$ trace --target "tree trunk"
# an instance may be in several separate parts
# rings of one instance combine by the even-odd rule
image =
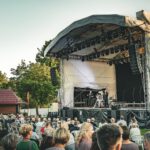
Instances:
[[[38,106],[37,104],[36,107],[36,115],[39,115]]]

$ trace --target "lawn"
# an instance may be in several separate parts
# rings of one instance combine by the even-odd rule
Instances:
[[[139,129],[141,130],[141,134],[142,136],[148,131],[150,131],[150,129]]]

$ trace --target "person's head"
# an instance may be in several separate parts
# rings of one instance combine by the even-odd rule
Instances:
[[[138,128],[138,124],[136,123],[132,123],[131,126],[131,128]]]
[[[116,119],[112,117],[110,120],[111,123],[115,123],[116,121]]]
[[[124,116],[122,114],[120,117],[120,120],[124,120]]]
[[[50,128],[46,128],[44,131],[44,133],[41,143],[41,149],[46,149],[50,147],[54,146],[55,142],[54,144],[54,134],[55,130],[51,130]]]
[[[108,124],[103,126],[98,130],[97,131],[97,139],[98,145],[101,150],[119,150],[121,149],[122,139],[122,131],[121,127],[118,126],[114,124]]]
[[[77,138],[77,144],[79,144],[82,140],[83,139],[92,139],[92,135],[94,131],[93,129],[93,125],[91,123],[85,122],[84,122],[81,127],[80,130],[79,134]]]
[[[19,130],[19,132],[24,138],[28,136],[31,137],[32,136],[32,132],[33,128],[30,124],[22,124]]]
[[[123,132],[122,136],[123,140],[128,140],[130,136],[130,132],[127,126],[121,126],[121,127],[123,131]]]
[[[51,127],[51,122],[50,121],[46,121],[45,126],[46,128]]]
[[[87,118],[87,122],[90,123],[91,121],[91,119],[89,118]]]
[[[68,122],[64,121],[61,121],[60,124],[60,128],[66,128],[64,129],[69,130]]]
[[[95,122],[95,118],[93,116],[91,119],[91,122]]]
[[[58,128],[54,134],[54,136],[55,144],[59,144],[66,145],[68,143],[70,136],[69,131],[67,129],[63,128]]]
[[[148,133],[147,131],[144,135],[144,146],[145,150],[150,150],[150,130]]]
[[[3,137],[2,141],[2,145],[4,150],[15,150],[16,148],[17,142],[18,144],[19,139],[17,135],[13,133],[11,133],[7,134],[7,135]]]

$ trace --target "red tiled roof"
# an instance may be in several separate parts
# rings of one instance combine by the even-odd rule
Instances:
[[[18,104],[19,103],[19,99],[14,92],[10,89],[0,89],[0,104]]]

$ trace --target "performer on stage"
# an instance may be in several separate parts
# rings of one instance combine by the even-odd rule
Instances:
[[[94,105],[92,104],[94,96],[92,90],[90,90],[88,96],[88,108],[90,105],[90,107]]]
[[[99,91],[96,96],[96,101],[94,105],[94,108],[97,108],[95,107],[99,108],[104,107],[103,102],[103,96],[101,92]]]
[[[108,92],[105,88],[105,90],[103,90],[103,94],[104,106],[106,107],[110,106],[108,104]]]

